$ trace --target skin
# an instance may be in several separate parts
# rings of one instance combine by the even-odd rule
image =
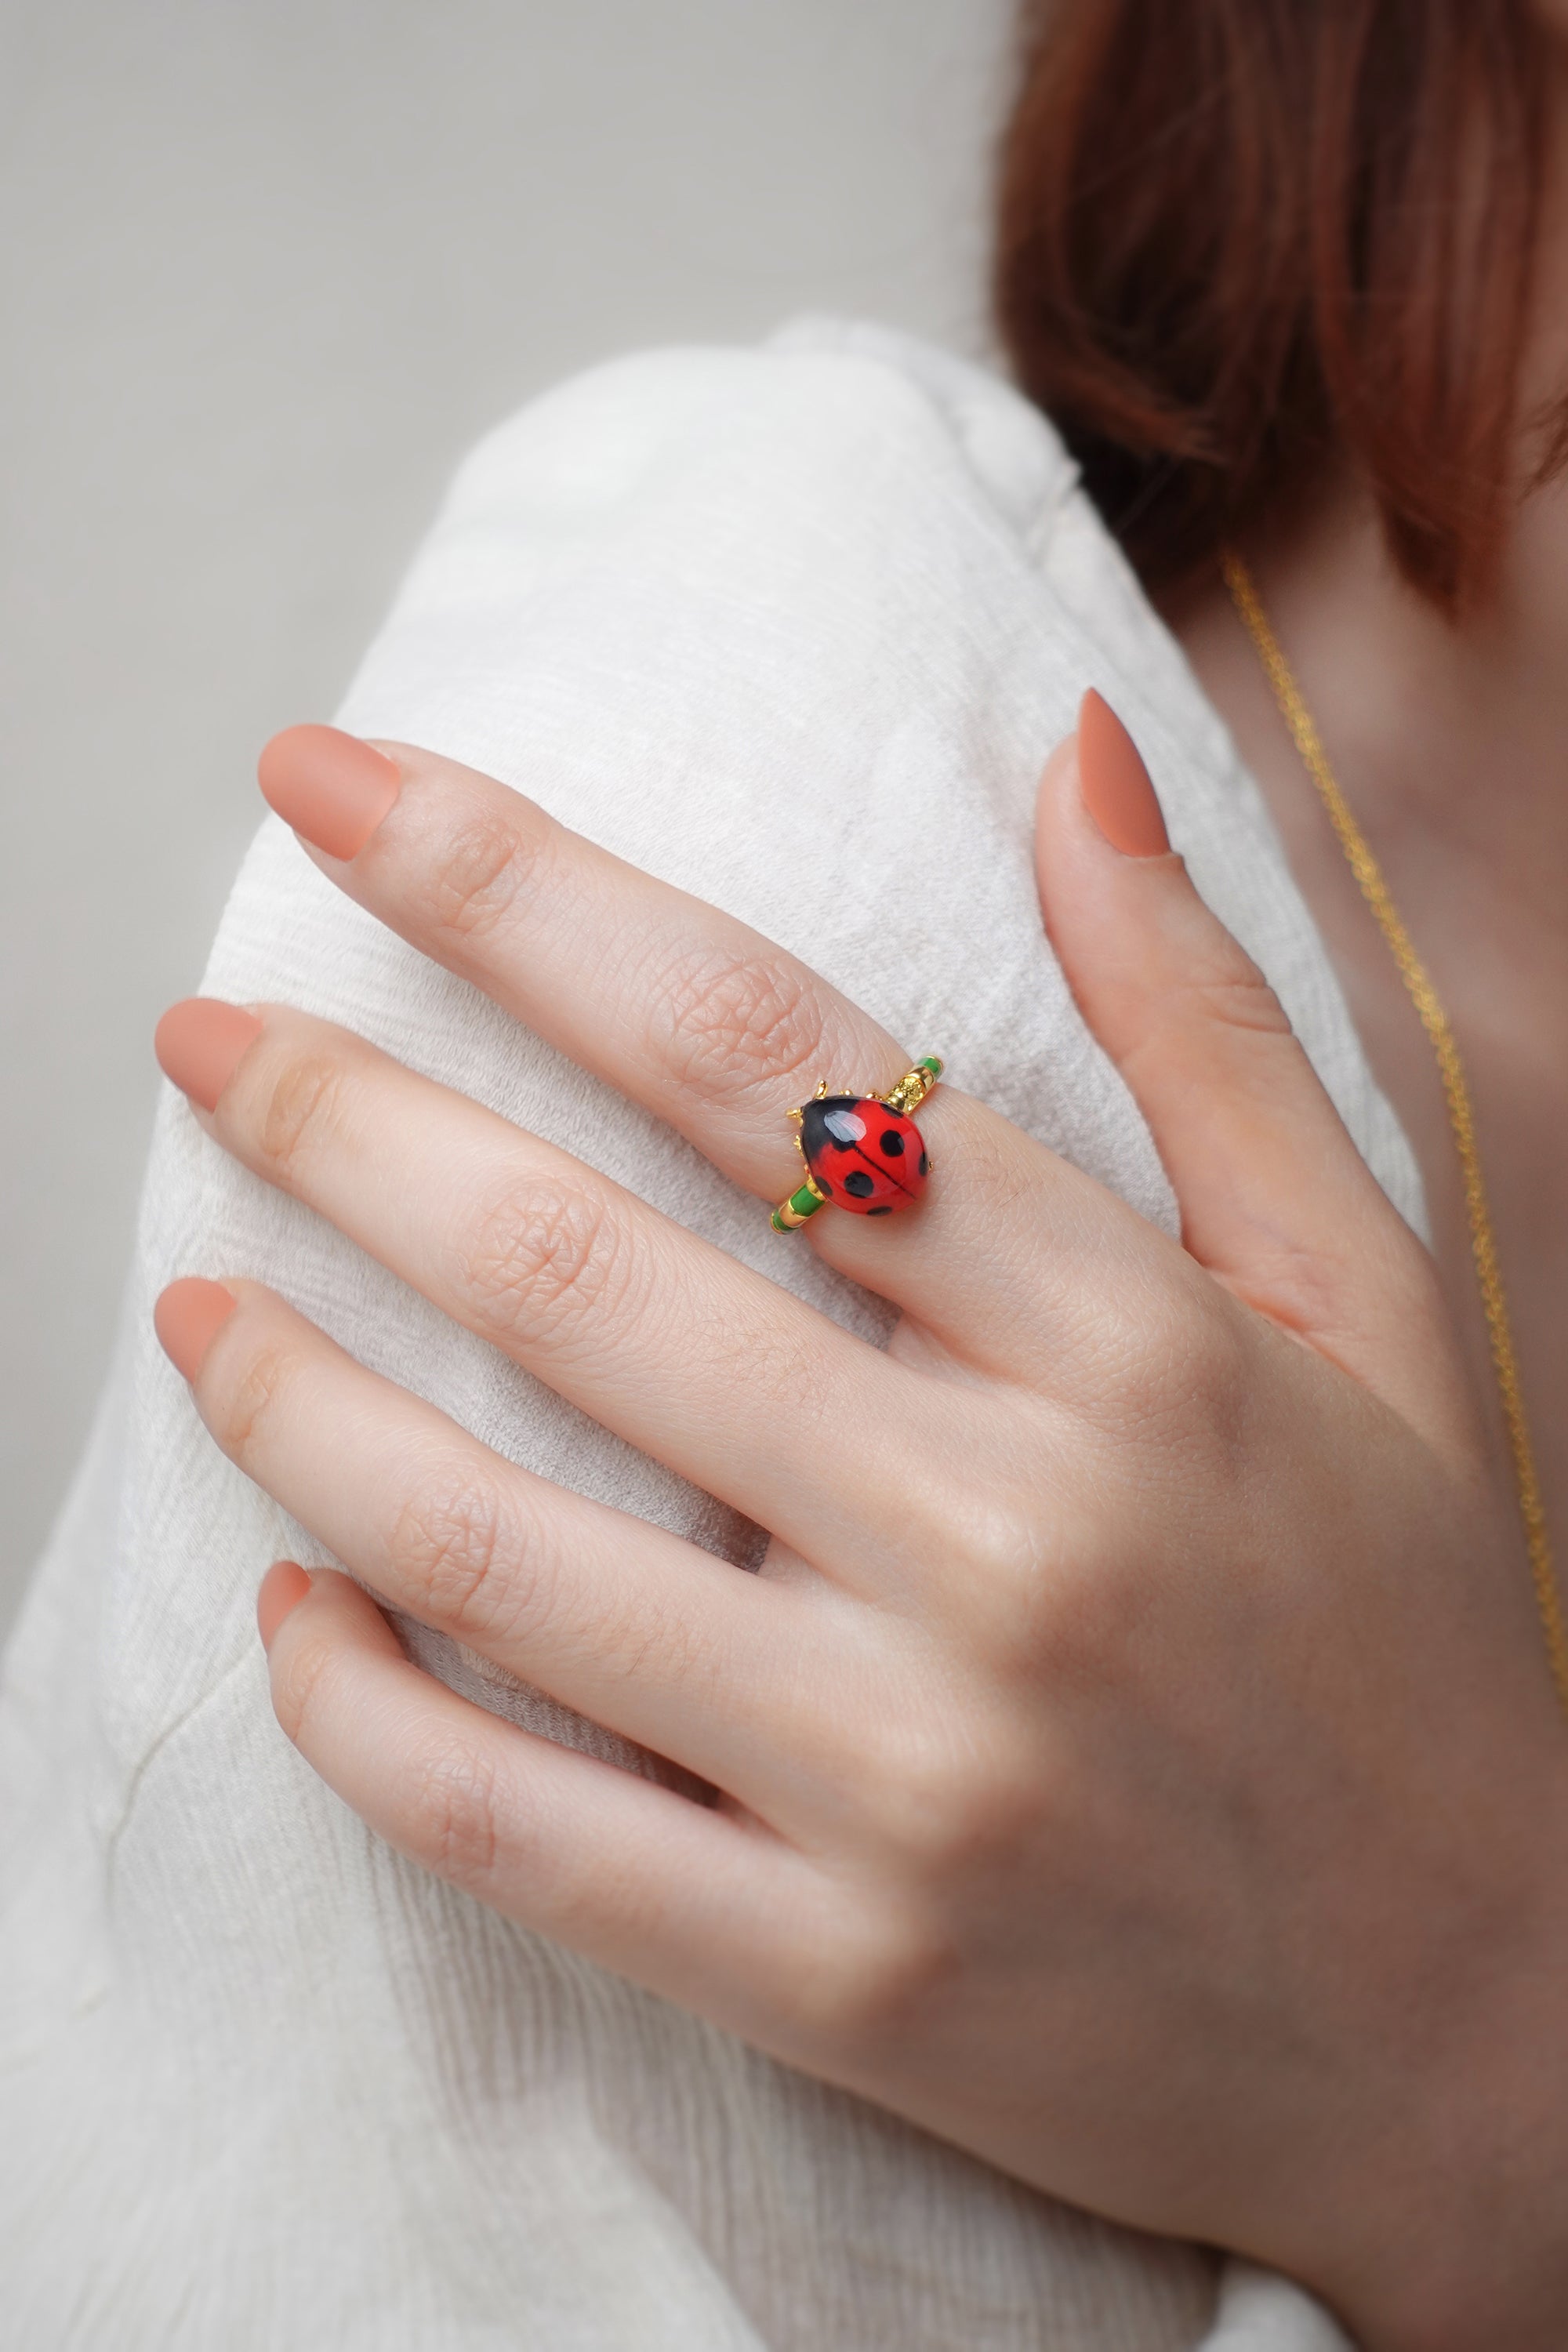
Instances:
[[[1431,1059],[1223,593],[1208,593],[1169,616],[1268,798],[1373,1062],[1420,1155],[1435,1223],[1436,1274],[1374,1194],[1246,961],[1191,901],[1174,860],[1120,858],[1084,818],[1070,746],[1048,772],[1039,810],[1043,911],[1080,1003],[1143,1105],[1183,1203],[1185,1255],[949,1087],[921,1114],[942,1174],[918,1217],[877,1230],[827,1212],[796,1239],[907,1309],[883,1364],[604,1186],[321,1024],[274,1008],[205,1122],[228,1150],[303,1197],[569,1396],[775,1530],[759,1579],[523,1478],[246,1284],[191,1371],[217,1439],[374,1591],[685,1765],[718,1793],[705,1808],[512,1732],[416,1675],[365,1591],[338,1575],[275,1569],[260,1599],[279,1719],[318,1770],[395,1843],[500,1908],[1051,2190],[1128,2221],[1248,2250],[1315,2285],[1371,2352],[1530,2352],[1560,2343],[1568,2299],[1568,1766],[1527,1598],[1452,1151]],[[1455,629],[1397,583],[1361,486],[1334,478],[1293,528],[1247,549],[1332,755],[1466,1047],[1551,1521],[1568,1528],[1568,1244],[1557,1174],[1568,1158],[1568,488],[1523,498],[1496,599]],[[398,808],[353,862],[318,861],[353,896],[678,1127],[767,1202],[795,1181],[777,1113],[823,1068],[900,1070],[904,1053],[767,944],[587,851],[500,788],[410,752]],[[1556,132],[1521,420],[1568,382],[1568,5],[1551,0]],[[676,937],[692,1018],[650,1031],[646,986],[605,992],[604,971],[669,972]],[[719,1396],[681,1341],[698,1288],[737,1340]],[[802,1410],[801,1354],[855,1390],[857,1444]],[[479,904],[458,874],[477,811],[515,840]],[[591,902],[575,949],[546,910],[576,873]],[[594,964],[593,925],[644,958]]]
[[[1562,1213],[1562,1171],[1568,1159],[1568,794],[1563,792],[1563,745],[1568,740],[1568,480],[1522,495],[1494,595],[1456,626],[1405,587],[1391,568],[1365,488],[1342,474],[1328,480],[1289,531],[1263,535],[1247,551],[1337,772],[1434,978],[1466,1057],[1547,1513],[1568,1553],[1568,1222]],[[1432,1053],[1320,808],[1227,595],[1216,584],[1168,615],[1269,803],[1302,888],[1332,953],[1373,1066],[1419,1155],[1432,1217],[1436,1258],[1503,1495],[1512,1490],[1454,1150]],[[1535,12],[1551,38],[1550,151],[1531,331],[1521,383],[1518,478],[1528,484],[1540,454],[1534,420],[1561,402],[1568,378],[1568,6],[1560,0]]]
[[[1568,2304],[1568,2045],[1560,1955],[1568,1937],[1568,1748],[1434,1266],[1362,1167],[1266,986],[1166,855],[1122,855],[1089,818],[1072,743],[1047,768],[1038,817],[1043,915],[1081,1005],[1146,1113],[1184,1211],[1183,1248],[984,1107],[944,1085],[920,1114],[939,1174],[918,1211],[878,1223],[826,1210],[795,1238],[904,1311],[884,1357],[572,1160],[318,1020],[268,1006],[201,1118],[214,1137],[603,1423],[746,1512],[773,1537],[759,1577],[529,1476],[348,1357],[271,1293],[237,1281],[232,1311],[173,1348],[216,1440],[358,1578],[276,1570],[261,1604],[279,1719],[312,1765],[379,1832],[485,1902],[1053,2192],[1135,2224],[1237,2247],[1293,2272],[1325,2294],[1371,2352],[1545,2352]],[[399,746],[400,796],[354,856],[316,860],[353,898],[690,1139],[766,1203],[797,1179],[784,1112],[822,1071],[899,1074],[908,1053],[778,948],[581,841],[500,784]],[[686,1769],[715,1793],[705,1804],[518,1732],[417,1673],[371,1595],[407,1611]]]

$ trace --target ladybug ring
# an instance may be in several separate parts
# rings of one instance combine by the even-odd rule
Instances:
[[[931,1055],[916,1063],[885,1096],[830,1094],[824,1080],[810,1101],[787,1114],[797,1123],[796,1141],[806,1169],[805,1182],[772,1213],[772,1225],[780,1233],[797,1229],[828,1202],[860,1215],[885,1216],[913,1204],[922,1195],[930,1171],[929,1157],[912,1116],[941,1078],[943,1064]]]

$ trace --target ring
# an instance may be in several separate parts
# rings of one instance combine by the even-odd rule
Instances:
[[[828,1202],[859,1214],[883,1216],[913,1204],[923,1192],[931,1163],[912,1117],[942,1076],[943,1063],[932,1055],[915,1063],[886,1095],[829,1094],[824,1079],[809,1102],[787,1113],[797,1125],[796,1144],[807,1170],[805,1182],[772,1213],[771,1223],[780,1233],[796,1230]]]

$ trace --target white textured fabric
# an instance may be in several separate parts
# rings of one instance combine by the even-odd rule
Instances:
[[[755,1531],[586,1422],[209,1144],[172,1092],[162,1106],[121,1345],[96,1437],[10,1653],[0,1731],[4,1895],[0,2264],[5,2340],[32,2352],[1322,2352],[1343,2339],[1293,2288],[1057,2207],[855,2100],[816,2085],[485,1913],[379,1845],[295,1757],[272,1721],[251,1611],[260,1570],[279,1551],[321,1555],[215,1451],[150,1330],[155,1290],[184,1272],[267,1278],[367,1361],[420,1391],[506,1454],[744,1560]],[[727,907],[800,952],[906,1041],[1170,1228],[1169,1190],[1136,1109],[1079,1021],[1043,938],[1030,868],[1034,781],[1093,682],[1133,726],[1201,888],[1268,969],[1361,1147],[1401,1210],[1420,1218],[1415,1165],[1364,1066],[1322,950],[1226,734],[1090,509],[1047,424],[987,376],[874,330],[806,326],[757,352],[674,352],[612,365],[538,403],[471,457],[340,716],[349,728],[421,741],[508,780],[620,854]],[[567,1147],[861,1332],[884,1333],[886,1310],[832,1276],[680,1141],[575,1070],[339,896],[270,821],[244,865],[204,984],[211,993],[303,1003]],[[468,1655],[419,1635],[429,1665],[495,1709],[619,1751]]]

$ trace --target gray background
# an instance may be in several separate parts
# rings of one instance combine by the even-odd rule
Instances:
[[[485,425],[557,376],[625,347],[683,338],[749,338],[806,307],[885,318],[969,351],[984,347],[984,175],[1002,89],[1010,0],[0,0],[0,747],[5,1220],[0,1289],[0,1629],[8,1620],[87,1425],[117,1310],[155,1087],[149,1037],[159,1010],[195,984],[228,881],[257,818],[254,752],[277,726],[329,713],[457,457]]]

